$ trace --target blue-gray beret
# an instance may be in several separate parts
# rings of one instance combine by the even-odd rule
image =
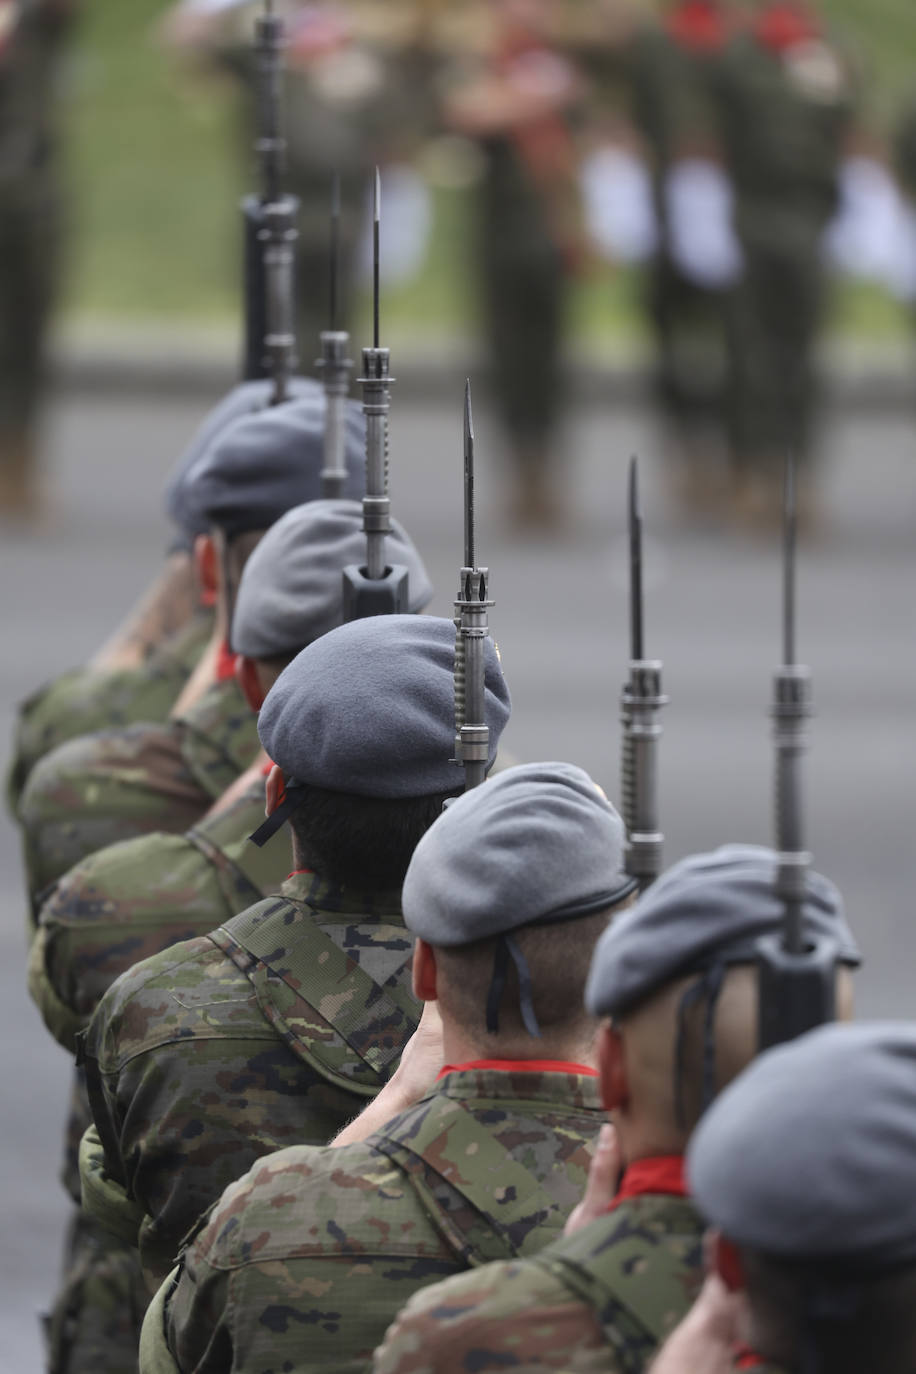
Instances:
[[[164,502],[166,512],[188,539],[208,531],[209,523],[201,517],[200,511],[185,501],[183,485],[185,472],[194,466],[221,432],[236,420],[268,407],[273,390],[273,383],[270,379],[244,382],[236,386],[213,407],[197,428],[189,444],[173,469],[165,487]],[[311,378],[295,377],[288,381],[289,400],[314,397],[321,394],[321,384]]]
[[[759,846],[727,845],[709,853],[690,856],[670,867],[603,935],[596,949],[586,990],[586,1005],[594,1015],[621,1016],[668,982],[709,969],[712,965],[754,961],[756,938],[780,931],[785,911],[774,890],[777,858],[773,851]],[[860,963],[859,950],[845,919],[841,896],[833,884],[817,873],[808,874],[803,920],[810,935],[832,936],[838,941],[842,960],[853,965]]]
[[[392,798],[420,797],[461,787],[462,771],[450,759],[454,752],[454,669],[455,624],[450,620],[408,614],[364,618],[338,627],[303,649],[280,676],[266,697],[258,719],[259,736],[267,753],[295,782],[367,797]],[[498,741],[509,716],[510,699],[495,647],[490,639],[486,640],[485,713],[490,732],[490,763],[494,760]]]
[[[451,803],[418,843],[406,875],[402,898],[405,923],[412,932],[435,946],[461,945],[530,925],[558,922],[608,909],[633,890],[633,882],[623,871],[625,834],[622,820],[585,771],[568,763],[546,762],[511,767]]]
[[[916,1025],[901,1021],[824,1026],[760,1056],[717,1098],[697,1128],[687,1154],[690,1188],[705,1216],[736,1244],[796,1260],[834,1261],[864,1273],[916,1261],[916,1215],[911,1196],[916,1146]]]
[[[234,651],[259,658],[294,653],[343,622],[343,568],[364,562],[366,545],[360,502],[320,499],[288,510],[268,531],[247,561],[238,591],[232,623],[231,641]],[[408,567],[409,611],[420,612],[432,598],[432,587],[418,551],[399,522],[392,520],[392,531],[386,542],[389,562]]]
[[[172,493],[175,504],[184,510],[187,522],[218,527],[231,536],[251,530],[266,529],[292,507],[320,497],[320,473],[323,466],[325,398],[320,392],[239,418],[223,429],[184,474]],[[345,460],[348,473],[347,498],[360,498],[365,484],[365,434],[363,414],[356,402],[347,402]]]

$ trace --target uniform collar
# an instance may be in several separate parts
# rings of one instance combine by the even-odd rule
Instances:
[[[686,1197],[687,1193],[684,1156],[680,1155],[644,1157],[633,1162],[625,1171],[617,1193],[607,1210],[612,1211],[628,1199],[647,1194]]]
[[[302,902],[314,909],[329,913],[358,914],[364,919],[384,917],[387,922],[394,925],[403,925],[400,890],[376,892],[362,892],[331,882],[312,870],[298,870],[291,873],[281,887],[281,896],[293,902]]]
[[[597,1071],[587,1066],[569,1061],[481,1059],[454,1065],[445,1065],[436,1077],[441,1078],[450,1073],[460,1073],[479,1070],[492,1070],[500,1072],[523,1072],[558,1073],[597,1077]]]
[[[597,1075],[587,1066],[546,1061],[551,1066],[545,1069],[543,1061],[482,1060],[464,1065],[450,1066],[439,1078],[427,1096],[439,1093],[453,1100],[470,1101],[542,1101],[547,1105],[595,1113],[595,1130],[603,1119]]]

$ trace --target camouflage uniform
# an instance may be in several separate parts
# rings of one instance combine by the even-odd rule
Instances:
[[[174,944],[207,933],[268,894],[276,892],[292,865],[288,830],[278,831],[261,849],[248,841],[264,816],[264,778],[259,774],[227,806],[218,806],[182,836],[158,832],[108,847],[90,856],[62,878],[43,907],[30,959],[29,988],[51,1034],[73,1054],[76,1036],[87,1024],[101,997],[123,971]]]
[[[282,885],[281,898],[266,899],[209,934],[154,956],[121,977],[104,997],[84,1039],[84,1058],[98,1140],[86,1138],[81,1161],[84,1207],[139,1244],[145,1271],[158,1282],[170,1269],[182,1239],[207,1207],[260,1156],[299,1140],[323,1145],[377,1092],[396,1065],[420,1015],[409,985],[412,944],[400,914],[399,894],[351,894],[309,873],[296,873]]]
[[[66,871],[94,851],[121,840],[157,829],[180,833],[188,829],[255,758],[259,747],[256,719],[233,677],[216,683],[181,716],[159,727],[139,724],[70,741],[39,762],[26,785],[20,805],[27,882],[33,901]]]
[[[561,1370],[575,1374],[641,1374],[659,1346],[688,1309],[702,1281],[702,1220],[687,1198],[659,1193],[628,1197],[605,1216],[571,1236],[556,1241],[532,1258],[473,1271],[416,1295],[389,1334],[375,1358],[375,1374],[444,1374],[449,1371],[512,1369],[513,1374],[539,1370]]]
[[[485,1065],[447,1073],[422,1100],[365,1141],[331,1151],[294,1146],[263,1162],[227,1191],[184,1256],[176,1287],[164,1285],[146,1319],[140,1363],[144,1373],[192,1369],[203,1374],[235,1368],[261,1374],[271,1370],[361,1372],[400,1306],[419,1288],[487,1260],[535,1252],[556,1236],[584,1187],[593,1139],[602,1118],[594,1076],[573,1072],[524,1071]]]
[[[109,728],[123,727],[135,722],[164,722],[211,635],[213,614],[201,610],[187,625],[168,638],[137,668],[103,672],[82,667],[63,674],[25,700],[20,708],[13,748],[13,757],[7,780],[7,800],[12,815],[18,816],[19,800],[29,774],[38,761],[61,744],[76,737]]]

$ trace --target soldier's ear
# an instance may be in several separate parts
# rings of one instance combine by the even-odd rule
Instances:
[[[273,764],[266,778],[265,787],[266,800],[265,813],[268,818],[278,808],[285,798],[285,777],[282,770],[278,765]]]
[[[255,661],[245,655],[238,655],[235,667],[235,676],[244,697],[251,710],[257,714],[263,704],[266,695],[259,677]]]
[[[415,996],[422,1001],[435,1001],[438,997],[438,973],[434,949],[419,937],[415,943],[412,967],[412,985]]]
[[[623,1038],[610,1022],[605,1022],[600,1026],[597,1045],[599,1080],[603,1106],[607,1112],[624,1109],[629,1103],[629,1092]]]
[[[216,542],[212,536],[207,534],[195,535],[193,550],[194,565],[200,589],[200,598],[203,605],[208,606],[215,605],[219,586],[220,566]]]

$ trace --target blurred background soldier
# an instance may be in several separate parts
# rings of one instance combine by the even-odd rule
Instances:
[[[76,0],[4,0],[0,5],[0,514],[18,520],[36,515],[38,503],[36,446],[40,404],[44,385],[48,327],[59,278],[63,192],[58,152],[58,123],[62,49],[74,14]]]
[[[722,146],[735,197],[735,224],[745,265],[733,293],[729,413],[737,513],[750,527],[772,524],[778,516],[781,466],[789,447],[802,460],[810,449],[813,394],[812,350],[822,318],[823,290],[822,237],[837,207],[839,163],[852,112],[852,84],[850,68],[829,38],[815,9],[799,0],[758,0],[748,25],[710,65]],[[800,471],[799,515],[809,521],[812,511],[810,465]]]

